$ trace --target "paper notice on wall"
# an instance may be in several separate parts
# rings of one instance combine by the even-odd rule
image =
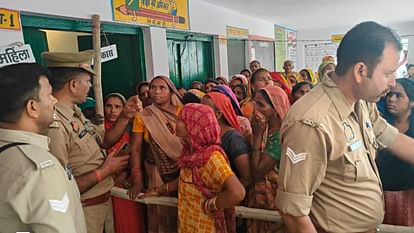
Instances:
[[[297,46],[296,31],[295,31],[288,29],[287,32],[287,56],[288,60],[291,60],[296,67],[297,64]]]
[[[117,47],[115,43],[114,45],[112,45],[104,47],[101,48],[101,63],[103,63],[118,58],[117,49]]]
[[[304,45],[305,55],[305,67],[307,68],[311,68],[314,72],[318,71],[318,67],[322,62],[322,58],[327,55],[330,55],[336,58],[336,54],[338,46],[339,46],[338,43],[320,43],[318,44],[306,44]]]
[[[252,47],[250,49],[250,57],[251,61],[256,60],[256,49]]]
[[[1,47],[0,50],[0,67],[20,63],[32,63],[36,62],[36,61],[31,48],[29,44],[25,44],[27,45],[17,46],[13,46]]]

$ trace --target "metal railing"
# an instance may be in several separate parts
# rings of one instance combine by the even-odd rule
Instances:
[[[282,219],[278,211],[273,211],[261,209],[244,207],[245,206],[235,206],[237,218],[245,218],[261,220],[274,222],[281,223]],[[133,201],[148,205],[149,204],[162,205],[164,206],[177,207],[178,199],[174,197],[148,197],[143,199],[137,199],[133,200]],[[381,224],[379,227],[381,233],[414,233],[414,227],[400,226]],[[116,187],[112,189],[112,195],[118,197],[129,200],[131,200],[127,194],[127,190]]]

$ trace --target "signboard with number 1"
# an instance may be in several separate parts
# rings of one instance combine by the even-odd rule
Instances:
[[[19,11],[2,8],[0,8],[0,29],[19,30],[21,30],[20,16]]]

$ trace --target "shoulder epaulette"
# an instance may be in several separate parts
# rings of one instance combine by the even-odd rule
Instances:
[[[302,122],[304,124],[312,127],[315,128],[319,127],[320,125],[319,123],[313,120],[309,119],[303,119],[299,121]]]

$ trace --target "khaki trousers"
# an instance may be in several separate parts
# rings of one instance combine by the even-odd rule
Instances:
[[[113,219],[113,213],[111,199],[108,200],[108,201],[100,204],[84,207],[83,208],[86,220],[87,230],[88,233],[103,233],[105,228],[105,232],[110,233],[114,232],[113,222],[113,220],[111,224],[111,219]]]

